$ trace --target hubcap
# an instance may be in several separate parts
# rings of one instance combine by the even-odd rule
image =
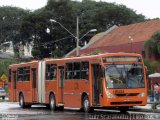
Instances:
[[[20,106],[23,106],[23,97],[21,95],[20,100]]]
[[[86,99],[84,102],[84,107],[85,111],[88,111],[89,105],[89,101]]]
[[[50,105],[52,109],[54,109],[55,101],[54,102],[54,97],[52,95],[51,98]]]

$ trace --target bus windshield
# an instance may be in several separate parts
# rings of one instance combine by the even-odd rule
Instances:
[[[118,64],[109,64],[111,65],[106,65],[105,73],[106,79],[106,84],[107,88],[144,88],[144,77],[143,66],[139,64],[124,64],[126,65]]]

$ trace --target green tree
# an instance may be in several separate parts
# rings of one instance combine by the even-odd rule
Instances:
[[[79,16],[79,29],[80,37],[82,36],[91,29],[98,29],[98,31],[104,31],[106,30],[113,25],[123,25],[144,21],[145,19],[144,15],[139,15],[134,11],[122,5],[117,5],[114,3],[101,2],[97,2],[90,0],[82,0],[82,2],[77,1],[65,0],[48,0],[47,4],[46,6],[31,13],[24,18],[21,29],[21,34],[23,37],[23,42],[32,41],[34,42],[34,51],[33,53],[41,53],[42,59],[47,54],[47,56],[58,57],[62,56],[70,51],[75,48],[76,44],[76,39],[72,36],[57,23],[52,23],[48,20],[53,19],[60,23],[72,33],[76,36],[76,17]],[[91,38],[94,34],[89,34],[83,38],[80,42],[80,45],[83,45],[83,40],[87,40]],[[43,49],[48,49],[49,53],[47,53],[43,54],[39,51],[45,50]],[[50,29],[50,33],[46,33],[46,28]],[[37,49],[38,49],[39,52],[35,52],[38,50]]]
[[[0,43],[2,43],[8,41],[12,41],[14,45],[15,48],[16,47],[18,46],[15,46],[17,43],[21,41],[20,28],[22,22],[25,15],[26,15],[30,12],[27,10],[25,10],[20,8],[14,7],[7,6],[3,7],[0,7]]]
[[[154,33],[153,34],[144,44],[144,48],[150,59],[153,55],[157,60],[159,58],[160,54],[160,31],[157,31]]]
[[[119,5],[114,3],[102,2],[98,2],[90,0],[82,0],[82,2],[73,2],[72,4],[73,10],[77,13],[75,14],[80,16],[80,21],[82,21],[80,25],[80,26],[82,29],[82,33],[86,32],[87,30],[85,29],[91,29],[96,28],[100,31],[104,31],[108,29],[110,27],[114,25],[126,25],[138,22],[141,22],[145,20],[145,16],[144,16],[140,14],[135,14],[137,13],[133,10],[129,8],[128,8],[124,5]]]
[[[59,51],[63,51],[61,52],[62,54],[65,50],[65,54],[75,47],[75,38],[74,38],[65,30],[58,24],[56,23],[52,23],[48,20],[53,19],[54,19],[61,23],[70,31],[74,33],[73,30],[75,21],[73,24],[72,21],[72,14],[69,12],[72,12],[72,8],[68,5],[69,1],[70,0],[61,0],[57,2],[58,1],[53,0],[49,0],[45,8],[40,9],[26,16],[22,24],[21,31],[21,32],[25,38],[24,40],[31,41],[35,42],[34,43],[34,51],[33,53],[39,53],[35,51],[35,50],[39,49],[39,51],[41,54],[42,58],[44,57],[48,57],[51,55],[56,56],[58,55],[53,54],[49,54],[49,52],[46,52],[43,54],[44,49],[50,51],[50,53],[57,53],[57,48],[58,50]],[[47,33],[46,30],[47,28],[50,29],[50,33]],[[37,54],[32,54],[35,55]]]
[[[2,59],[4,60],[0,60],[0,77],[2,74],[6,74],[8,77],[8,66],[12,64],[19,63],[19,60],[15,59]]]
[[[149,74],[152,74],[156,72],[160,72],[160,62],[155,60],[155,61],[148,60],[144,60],[144,63],[147,67]]]
[[[47,46],[47,45],[43,44],[51,40],[50,35],[46,32],[48,19],[49,15],[50,14],[46,11],[38,10],[34,12],[29,14],[30,15],[25,16],[25,17],[22,23],[21,27],[20,31],[21,29],[21,34],[23,37],[22,42],[27,43],[25,42],[30,42],[32,41],[34,45],[33,52],[32,51],[33,55],[33,56],[37,57],[44,58],[41,56],[48,57],[49,57],[49,53],[47,52],[43,54],[42,54],[45,50]],[[39,55],[37,54],[40,53]],[[38,51],[40,52],[37,52]]]

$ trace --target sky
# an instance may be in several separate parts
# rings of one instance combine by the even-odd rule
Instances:
[[[148,18],[160,18],[160,0],[102,0],[100,1],[113,2],[111,3],[115,2],[117,4],[121,4],[125,5],[129,8],[133,9],[138,14],[142,14]],[[44,7],[47,3],[48,0],[0,0],[0,6],[4,6],[8,5],[10,6],[19,7],[25,9],[35,10],[39,8]],[[101,0],[97,0],[95,1],[99,1]]]

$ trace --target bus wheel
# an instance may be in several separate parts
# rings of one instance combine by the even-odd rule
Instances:
[[[64,106],[60,106],[59,105],[58,110],[63,111],[64,110]]]
[[[90,108],[89,101],[87,94],[83,99],[83,109],[85,113],[93,112],[94,109],[91,107]]]
[[[5,98],[3,95],[2,99],[4,100]]]
[[[50,110],[55,111],[56,109],[56,103],[54,94],[51,94],[49,100],[49,102]]]
[[[24,98],[23,94],[20,94],[19,99],[19,104],[21,108],[25,108]]]
[[[129,109],[129,107],[119,107],[120,112],[122,113],[126,113]]]
[[[24,106],[27,108],[31,108],[31,105],[29,104]]]

